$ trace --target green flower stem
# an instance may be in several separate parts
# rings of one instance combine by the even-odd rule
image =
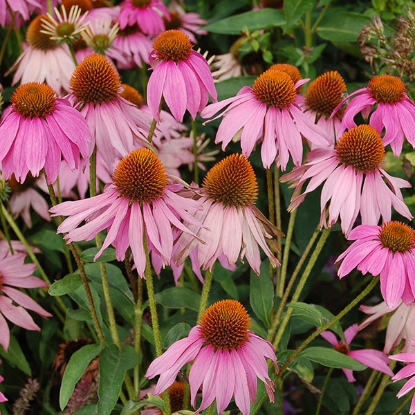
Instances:
[[[73,61],[76,67],[77,65],[78,67],[78,64],[75,53],[72,42],[67,42],[70,52],[70,53]]]
[[[22,54],[23,52],[23,48],[22,41],[20,35],[20,31],[15,18],[15,13],[10,9],[8,5],[6,6],[8,7],[12,20],[12,24],[11,26],[13,27],[16,37],[17,42],[18,44],[19,54]]]
[[[68,245],[77,265],[80,272],[81,278],[86,294],[88,304],[90,309],[91,315],[94,325],[95,330],[98,336],[99,341],[104,344],[106,343],[105,338],[98,317],[89,283],[87,275],[85,269],[84,264],[80,257],[79,253],[74,243],[69,243]],[[51,201],[53,206],[57,206],[57,200],[53,186],[54,185],[47,184],[48,189]],[[63,222],[63,218],[60,216],[55,217],[55,222],[59,225]],[[46,181],[47,183],[47,177],[45,172]]]
[[[284,292],[286,276],[287,276],[287,271],[289,260],[289,256],[291,248],[291,244],[297,212],[297,208],[290,214],[290,218],[289,220],[287,233],[283,256],[283,260],[281,268],[281,273],[280,278],[277,282],[277,289],[276,294],[278,297],[282,297]]]
[[[359,415],[364,404],[371,394],[379,381],[381,377],[382,373],[375,370],[373,370],[369,379],[366,384],[357,404],[354,409],[352,415]]]
[[[150,143],[151,143],[154,135],[155,129],[157,124],[157,120],[155,119],[153,119],[151,123],[149,133],[147,139],[149,142]]]
[[[96,157],[97,151],[96,144],[90,158],[90,178],[89,189],[90,197],[92,197],[96,196]]]
[[[326,324],[312,333],[289,357],[279,372],[279,376],[281,376],[289,366],[302,351],[317,337],[324,331],[329,329],[331,326],[339,321],[352,309],[364,298],[368,295],[377,284],[379,280],[379,277],[373,277],[371,281],[365,289],[347,306],[338,314],[331,320]]]
[[[143,239],[145,253],[146,257],[146,262],[145,273],[147,290],[150,309],[152,324],[153,331],[153,335],[155,342],[156,356],[158,357],[162,355],[162,349],[161,336],[158,317],[156,304],[154,287],[153,278],[151,267],[147,239],[146,235],[146,231],[144,228],[144,241]],[[163,393],[163,398],[165,407],[164,414],[167,415],[171,415],[170,402],[168,390]]]
[[[311,29],[311,33],[315,33],[316,30],[325,14],[329,6],[327,3],[321,11],[312,28]]]
[[[140,69],[141,69],[142,83],[142,94],[144,101],[146,101],[147,85],[148,81],[147,70],[147,66],[143,63]]]
[[[385,389],[389,383],[391,379],[392,378],[388,375],[384,374],[383,373],[381,381],[379,385],[371,403],[366,413],[366,415],[372,415],[374,412],[379,402],[379,401],[383,394]],[[392,359],[389,365],[390,369],[393,371],[396,365],[397,365],[397,361]],[[402,347],[403,347],[403,343],[401,343],[395,350],[395,352],[400,352]]]
[[[398,415],[402,413],[402,411],[404,408],[412,399],[414,397],[415,391],[412,391],[412,393],[409,393],[409,394],[403,401],[399,407],[394,411],[392,415]]]
[[[47,5],[48,13],[52,15],[53,15],[53,7],[52,0],[47,0]]]
[[[7,213],[7,209],[4,206],[1,200],[0,203],[2,207],[0,210],[0,217],[2,226],[4,233],[4,235],[8,243],[9,247],[11,253],[14,254],[13,246],[12,246],[10,233],[8,228],[6,219],[3,213],[3,208]]]
[[[197,124],[195,120],[192,120],[192,128],[193,144],[194,164],[194,179],[195,183],[199,183],[199,176],[198,155],[197,134]]]
[[[142,322],[143,312],[143,307],[142,309],[143,301],[143,279],[139,277],[137,287],[137,292],[134,297],[137,297],[135,305],[135,328],[134,347],[136,351],[138,360],[138,364],[134,367],[134,381],[135,399],[138,400],[140,391],[140,368],[139,361],[140,363],[141,343]]]
[[[215,407],[215,402],[214,402],[207,408],[206,413],[206,415],[213,415]]]
[[[326,390],[332,373],[334,369],[332,368],[330,368],[325,378],[324,383],[321,390],[321,394],[319,399],[315,415],[319,415],[320,413],[321,408],[324,395],[324,394]]]
[[[269,219],[271,223],[275,224],[275,201],[274,192],[273,179],[272,170],[270,169],[266,169],[267,191],[268,199]]]
[[[305,48],[311,48],[312,46],[312,34],[313,36],[312,27],[312,11],[310,10],[305,13]]]
[[[211,271],[207,270],[205,274],[205,279],[202,291],[201,296],[197,321],[197,324],[199,324],[202,316],[205,312],[208,301],[209,294],[213,278],[213,268]]]
[[[321,234],[320,238],[312,255],[306,267],[295,291],[292,298],[292,302],[296,302],[299,298],[310,274],[313,268],[330,233],[331,228],[326,228]],[[277,348],[282,336],[291,316],[293,309],[289,308],[286,312],[285,316],[281,323],[276,336],[273,343],[274,347]]]
[[[7,44],[8,44],[12,31],[12,25],[9,25],[3,41],[2,44],[0,51],[0,66],[1,66],[5,52]]]
[[[270,330],[269,328],[268,340],[272,341],[279,323],[283,311],[286,303],[287,303],[289,295],[299,273],[315,242],[317,238],[320,233],[318,227],[314,232],[297,265],[291,277],[283,296],[277,311],[276,316],[275,314]]]

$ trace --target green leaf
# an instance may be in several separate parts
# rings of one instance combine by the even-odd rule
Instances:
[[[415,166],[415,151],[410,152],[405,154],[405,158],[409,161],[412,166]]]
[[[215,268],[214,276],[214,280],[219,282],[223,290],[233,299],[238,300],[238,290],[233,278],[233,272],[224,268],[218,264]]]
[[[306,358],[312,361],[328,367],[338,368],[343,369],[347,369],[359,371],[366,369],[366,366],[346,355],[329,348],[317,346],[318,347],[310,347],[304,350],[300,355],[301,357]]]
[[[258,318],[269,328],[271,324],[271,310],[273,309],[274,291],[274,287],[270,278],[269,269],[270,265],[268,259],[261,263],[260,274],[258,277],[252,269],[250,276],[250,301],[252,309]]]
[[[116,260],[116,252],[114,248],[106,248],[100,256],[95,260],[94,259],[95,255],[97,254],[100,249],[101,248],[95,247],[87,249],[81,253],[81,258],[83,261],[90,262],[110,262]]]
[[[307,322],[316,326],[320,328],[323,324],[323,317],[320,311],[315,308],[315,306],[300,302],[291,302],[286,306],[293,309],[292,316]]]
[[[313,306],[322,314],[323,318],[323,325],[327,324],[329,321],[333,320],[335,316],[328,310],[320,305],[314,304]],[[330,330],[337,334],[341,339],[345,343],[347,343],[342,326],[341,326],[340,322],[337,322],[332,325],[331,324]]]
[[[102,344],[90,344],[92,345],[87,345],[76,351],[71,357],[63,375],[59,398],[59,402],[61,410],[65,408],[75,388],[76,384],[84,373],[90,363],[100,352],[102,348]]]
[[[358,36],[364,26],[371,23],[371,19],[368,17],[358,13],[343,11],[335,11],[337,12],[328,13],[324,16],[317,29],[317,33],[322,39],[330,41],[348,42],[356,42]]]
[[[295,26],[305,12],[310,11],[315,7],[315,0],[291,0],[287,1],[284,1],[284,13],[286,21],[285,27],[284,31],[286,32]]]
[[[318,4],[318,7],[322,7],[327,5],[331,3],[332,0],[320,0]]]
[[[216,84],[216,87],[218,95],[218,101],[223,100],[235,96],[243,86],[251,86],[257,77],[255,76],[240,76],[242,77],[237,77],[225,80],[220,82]]]
[[[282,11],[269,8],[266,8],[255,11],[251,11],[229,17],[210,24],[204,27],[204,29],[212,33],[239,35],[246,26],[251,31],[264,29],[281,26],[285,25],[285,20]]]
[[[82,285],[82,281],[79,274],[68,274],[63,278],[54,282],[55,283],[51,284],[48,291],[51,296],[60,296],[68,294],[75,290]]]
[[[116,404],[120,394],[124,377],[126,371],[134,367],[137,362],[137,356],[133,347],[126,345],[119,349],[116,345],[112,344],[103,350],[100,356],[99,363],[99,373],[100,379],[98,393],[99,398],[98,405],[98,413],[101,415],[110,415],[112,410]]]
[[[145,400],[136,401],[132,400],[128,401],[124,407],[120,415],[136,415],[138,410],[148,405],[151,406],[155,406],[163,411],[164,409],[164,403],[163,399],[157,396],[154,396],[150,394],[149,398]]]
[[[297,374],[303,380],[308,383],[311,383],[314,377],[314,371],[313,367],[311,363],[308,359],[301,358],[297,358],[290,366],[290,370],[291,370]]]
[[[98,414],[97,409],[97,405],[95,404],[91,404],[83,406],[79,411],[78,411],[73,415],[96,415]]]
[[[90,313],[89,305],[84,287],[80,286],[75,290],[69,293],[70,297],[79,305],[85,310]],[[102,316],[100,308],[100,298],[93,286],[90,286],[92,296],[97,315],[99,322],[102,327],[103,323]]]
[[[29,364],[16,338],[12,335],[10,335],[10,342],[9,347],[7,353],[4,349],[0,344],[0,355],[12,365],[10,366],[16,367],[30,377],[32,374],[31,369]]]
[[[177,324],[169,330],[165,338],[163,346],[166,349],[172,344],[178,340],[183,338],[187,336],[191,328],[188,324],[182,322]]]
[[[45,229],[47,230],[42,230],[28,237],[28,241],[29,241],[36,246],[40,247],[40,248],[49,250],[54,251],[58,251],[64,253],[65,251],[65,243],[62,237],[62,235],[58,235],[55,230]]]
[[[167,289],[160,293],[156,294],[156,301],[164,306],[168,308],[180,308],[184,307],[192,310],[199,311],[200,295],[192,290],[182,287],[173,287]]]

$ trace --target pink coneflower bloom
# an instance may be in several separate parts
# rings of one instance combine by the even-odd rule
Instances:
[[[161,0],[124,0],[121,4],[121,9],[119,17],[119,21],[121,29],[124,29],[128,26],[138,25],[143,33],[150,36],[157,36],[165,30],[163,17],[169,19],[169,13],[166,7]]]
[[[121,56],[118,58],[114,57],[117,61],[118,66],[124,68],[130,68],[136,66],[141,67],[145,64],[149,64],[149,57],[153,47],[153,42],[149,38],[149,37],[142,33],[137,25],[129,26],[119,31],[113,43],[113,48],[119,52]]]
[[[350,234],[348,239],[356,241],[336,260],[342,261],[337,274],[342,278],[356,268],[364,274],[369,273],[375,276],[380,275],[380,286],[382,295],[389,308],[396,308],[401,299],[409,306],[415,299],[415,231],[409,226],[397,221],[391,221],[381,226],[363,225],[357,226]]]
[[[69,104],[68,100],[56,97],[55,92],[50,86],[33,82],[19,86],[11,97],[12,105],[5,111],[0,127],[2,142],[0,149],[0,161],[5,178],[8,179],[14,174],[17,181],[22,183],[29,172],[36,178],[43,168],[46,172],[48,184],[52,184],[58,176],[61,158],[65,159],[72,169],[78,168],[80,161],[80,157],[89,157],[92,138],[87,125],[82,115]]]
[[[0,0],[0,26],[5,27],[7,23],[7,25],[12,23],[11,12],[16,16],[20,16],[24,21],[29,21],[30,15],[36,8],[40,8],[41,6],[39,2],[35,0]]]
[[[387,306],[386,301],[374,306],[367,306],[363,305],[358,308],[365,313],[371,315],[367,319],[360,324],[358,330],[362,330],[374,321],[388,314],[390,314],[387,325],[385,340],[385,345],[383,351],[388,354],[401,343],[402,339],[406,340],[404,347],[402,348],[402,352],[415,352],[415,348],[409,340],[415,339],[415,302],[408,305],[402,302],[400,302],[392,309]]]
[[[209,93],[215,103],[217,99],[217,94],[207,60],[200,53],[193,50],[189,38],[183,33],[177,30],[169,30],[158,36],[154,42],[154,49],[150,55],[150,59],[153,71],[150,76],[147,88],[147,100],[154,119],[160,121],[160,106],[162,96],[174,117],[181,122],[187,109],[194,120],[198,112],[202,111],[207,104]]]
[[[388,367],[389,359],[384,352],[372,349],[350,350],[350,346],[352,341],[358,332],[358,325],[354,324],[344,331],[346,342],[345,344],[342,340],[337,340],[336,336],[330,331],[325,331],[321,333],[322,337],[335,347],[336,350],[373,369],[393,377],[393,371]],[[341,369],[349,382],[354,382],[355,380],[352,369]]]
[[[9,72],[16,70],[12,80],[13,85],[20,81],[21,84],[32,82],[45,82],[55,90],[58,95],[61,95],[69,90],[69,80],[73,71],[76,67],[71,55],[67,44],[60,45],[57,41],[51,39],[49,35],[42,33],[44,21],[50,20],[46,14],[36,16],[29,26],[26,33],[26,38],[27,46],[22,54],[13,65]]]
[[[43,219],[50,222],[49,207],[44,197],[37,189],[40,181],[43,181],[43,178],[34,179],[30,174],[25,178],[27,179],[21,184],[16,181],[13,175],[8,181],[8,183],[12,191],[9,202],[11,214],[15,218],[21,216],[27,227],[32,228],[32,223],[30,211],[32,209]]]
[[[0,392],[0,402],[4,402],[8,401],[8,400],[2,392]],[[4,379],[0,374],[0,382],[1,384],[4,380]]]
[[[321,199],[321,212],[320,226],[331,227],[340,217],[342,231],[348,236],[359,213],[363,224],[377,225],[380,218],[385,222],[391,221],[391,209],[392,205],[402,216],[411,219],[412,215],[404,202],[400,189],[412,186],[405,180],[390,176],[381,166],[385,156],[385,150],[381,137],[373,127],[366,125],[360,125],[344,133],[333,148],[317,148],[309,152],[306,165],[294,168],[292,172],[282,176],[281,181],[291,183],[297,186],[293,194],[289,207],[290,211],[298,207],[302,202],[307,194],[323,184]],[[309,178],[310,180],[305,190],[300,194],[303,185]]]
[[[62,203],[49,210],[55,215],[69,216],[58,228],[58,233],[66,233],[65,238],[69,242],[93,239],[100,230],[109,229],[101,250],[97,253],[96,258],[111,244],[115,247],[118,261],[124,259],[127,248],[131,248],[138,274],[143,278],[146,264],[146,258],[143,242],[145,237],[148,242],[148,249],[150,253],[154,251],[163,258],[163,265],[170,265],[173,247],[173,233],[175,229],[194,235],[180,220],[198,226],[198,221],[193,218],[192,214],[201,207],[197,201],[184,198],[178,192],[184,187],[166,174],[163,165],[154,152],[148,149],[137,149],[122,159],[115,169],[112,183],[106,187],[104,193],[89,199]],[[85,225],[78,227],[83,220],[87,221]]]
[[[140,110],[121,96],[122,89],[120,77],[114,66],[102,55],[95,54],[85,58],[77,67],[72,76],[70,83],[72,91],[68,98],[75,108],[79,110],[86,120],[92,133],[95,137],[97,150],[107,164],[109,169],[113,170],[115,162],[139,146],[144,147],[149,145],[146,138],[148,134],[151,120]]]
[[[168,6],[169,15],[169,19],[164,19],[165,26],[165,30],[169,30],[176,29],[181,31],[187,35],[192,43],[196,45],[197,41],[195,35],[206,35],[209,33],[207,31],[200,28],[200,26],[207,25],[208,23],[206,20],[202,19],[198,13],[190,12],[192,13],[186,13],[182,6],[176,1],[172,0]]]
[[[175,342],[166,352],[151,363],[145,376],[151,378],[160,375],[154,394],[159,394],[172,385],[179,371],[186,363],[193,362],[190,371],[189,378],[192,406],[195,407],[195,400],[200,387],[202,391],[202,400],[197,412],[204,410],[216,400],[216,406],[218,414],[222,413],[229,404],[233,396],[236,404],[243,415],[248,415],[250,411],[250,402],[255,401],[257,392],[257,378],[264,382],[270,401],[274,400],[274,385],[269,377],[266,359],[271,359],[276,368],[276,361],[275,352],[271,344],[256,335],[249,329],[250,323],[250,317],[242,304],[235,300],[222,300],[209,307],[202,316],[199,324],[190,330],[188,337]]]
[[[398,399],[405,395],[415,388],[415,353],[400,353],[388,356],[390,359],[399,361],[403,362],[407,365],[391,378],[394,382],[399,381],[403,379],[411,377],[400,390],[397,395],[396,395]],[[415,395],[412,399],[409,414],[415,414]],[[412,346],[415,347],[415,342],[412,342]]]
[[[329,71],[316,78],[308,87],[305,93],[304,100],[302,107],[305,113],[311,117],[315,123],[319,125],[326,133],[328,137],[332,138],[333,145],[335,137],[341,136],[340,129],[341,122],[344,112],[344,108],[338,110],[333,117],[330,117],[334,110],[343,99],[347,92],[347,88],[343,78],[337,71]]]
[[[258,193],[257,181],[252,166],[243,155],[234,154],[227,157],[215,165],[204,178],[200,201],[203,205],[203,210],[195,214],[196,219],[203,223],[206,228],[195,229],[189,226],[206,244],[199,244],[197,240],[182,234],[177,243],[177,251],[174,257],[175,262],[180,265],[184,260],[195,248],[198,252],[198,261],[202,269],[211,269],[220,255],[224,254],[230,266],[234,265],[237,260],[246,257],[252,269],[259,275],[261,261],[259,245],[265,253],[274,267],[280,264],[266,243],[268,243],[275,252],[279,249],[275,237],[283,233],[268,221],[255,205]]]
[[[6,319],[15,324],[25,329],[40,331],[39,327],[34,321],[26,309],[33,311],[44,317],[51,317],[53,316],[40,306],[30,296],[15,288],[39,288],[48,287],[47,283],[32,275],[36,268],[35,264],[30,263],[24,264],[26,254],[20,253],[11,254],[9,250],[0,250],[0,343],[7,352],[10,340],[10,332]]]
[[[277,157],[277,166],[285,171],[290,154],[295,165],[301,165],[303,153],[303,136],[317,146],[328,146],[329,140],[324,134],[301,110],[296,104],[297,88],[308,80],[307,79],[299,81],[295,84],[287,73],[279,70],[269,69],[257,78],[252,87],[244,86],[236,96],[208,106],[201,114],[203,118],[209,118],[228,105],[230,106],[213,119],[224,116],[216,135],[216,143],[222,143],[223,151],[231,140],[237,136],[240,137],[242,152],[247,157],[251,154],[256,144],[262,142],[261,149],[262,162],[265,168],[269,168]]]
[[[370,114],[369,124],[375,128],[381,135],[384,130],[383,141],[385,146],[390,144],[392,150],[395,155],[399,156],[401,152],[405,136],[411,145],[415,148],[415,105],[409,98],[407,94],[405,85],[399,78],[389,75],[379,75],[372,78],[369,83],[368,87],[362,88],[349,95],[347,99],[353,97],[344,114],[341,126],[342,130],[356,126],[354,118],[358,113],[362,114],[364,118],[368,118]]]

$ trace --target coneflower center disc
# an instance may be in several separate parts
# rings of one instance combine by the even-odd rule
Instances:
[[[121,84],[120,77],[115,69],[108,59],[103,56],[98,54],[94,54],[85,58],[76,68],[72,75],[70,82],[70,86],[74,94],[78,100],[84,103],[101,104],[107,103],[112,101],[117,97]]]
[[[312,82],[310,84],[305,94],[305,102],[308,109],[325,117],[328,118],[336,107],[342,101],[347,90],[346,85],[341,75],[336,71],[330,71],[321,75]],[[338,111],[336,114],[337,117],[341,117],[344,111]]]
[[[183,382],[176,381],[168,388],[169,396],[170,400],[171,412],[174,413],[179,411],[183,409],[184,403],[184,397],[185,383]]]
[[[269,69],[274,69],[279,70],[288,74],[291,78],[294,84],[295,84],[300,80],[302,79],[301,73],[297,67],[293,65],[284,63],[279,63],[271,66]]]
[[[258,191],[258,187],[256,177],[253,168],[247,159],[242,155],[232,154],[219,162],[209,170],[204,179],[203,186],[206,191],[209,198],[226,206],[233,206],[238,208],[242,208],[255,203],[257,199]]]
[[[255,81],[253,85],[253,92],[257,99],[269,107],[275,107],[281,110],[287,107],[291,104],[295,102],[296,94],[294,83],[289,75],[285,72],[273,69],[269,69],[259,76]]]
[[[164,32],[157,37],[154,42],[153,47],[156,52],[159,59],[167,61],[171,61],[178,62],[182,60],[186,60],[192,52],[192,45],[187,35],[182,32],[178,30],[169,30]]]
[[[56,95],[55,91],[51,87],[46,84],[42,84],[35,82],[24,84],[16,89],[11,98],[11,102],[15,111],[27,118],[40,117],[44,118],[46,115],[51,114],[55,107]]]
[[[143,148],[131,152],[118,163],[113,176],[113,180],[115,185],[119,191],[121,196],[133,202],[137,202],[141,204],[145,202],[150,203],[161,197],[167,184],[167,176],[163,164],[153,151]]]
[[[94,8],[94,6],[91,0],[63,0],[62,2],[62,6],[66,9],[67,13],[69,13],[71,8],[76,5],[81,9],[82,13],[84,13]]]
[[[151,2],[151,0],[132,0],[131,3],[133,6],[141,8],[144,7],[148,6]]]
[[[381,138],[378,132],[372,127],[368,125],[359,125],[344,133],[335,147],[339,159],[344,165],[351,166],[356,170],[365,173],[372,171],[379,167],[383,160],[385,155],[385,149]]]
[[[56,33],[59,37],[64,38],[70,37],[74,32],[76,28],[74,24],[72,23],[66,22],[62,22],[64,23],[59,24],[56,29]]]
[[[342,342],[341,343],[335,346],[336,351],[338,351],[339,353],[346,354],[347,356],[348,352],[348,349],[346,345]]]
[[[55,49],[59,46],[57,42],[51,39],[49,34],[41,33],[41,30],[44,30],[43,23],[44,20],[54,24],[46,14],[42,14],[35,17],[28,27],[26,34],[26,40],[29,45],[35,49],[46,51]]]
[[[208,307],[202,316],[200,324],[203,337],[207,345],[211,345],[217,350],[238,350],[247,340],[247,336],[250,323],[250,319],[248,313],[241,303],[235,300],[222,300]]]
[[[183,23],[180,14],[176,12],[170,12],[169,14],[170,20],[167,20],[164,16],[163,20],[165,25],[166,30],[171,30],[181,28]]]
[[[399,78],[389,75],[379,75],[372,78],[369,83],[370,92],[374,99],[378,102],[389,104],[394,104],[402,101],[405,97],[406,88],[404,83]]]
[[[37,178],[34,178],[29,172],[23,183],[19,183],[16,179],[14,174],[12,174],[10,178],[7,181],[12,191],[18,193],[23,192],[28,189],[33,187],[33,185],[35,182]]]
[[[120,94],[123,98],[137,106],[139,108],[143,106],[144,102],[143,96],[134,88],[127,84],[122,84],[123,90]]]
[[[415,230],[409,226],[405,224],[398,221],[392,221],[383,225],[380,233],[379,238],[383,246],[387,248],[393,252],[399,252],[403,253],[409,251],[415,247]]]

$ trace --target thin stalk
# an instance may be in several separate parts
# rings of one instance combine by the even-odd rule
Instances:
[[[281,268],[281,273],[280,278],[277,282],[276,296],[281,297],[283,296],[285,285],[285,281],[286,279],[290,252],[291,248],[291,244],[297,212],[296,208],[290,215],[287,232],[285,245],[283,255],[283,260]]]
[[[329,6],[329,4],[326,4],[319,15],[311,29],[311,33],[315,33],[316,30],[321,21],[325,14]]]
[[[307,11],[305,14],[305,48],[311,48],[312,46],[312,34],[313,36],[312,27],[312,11]]]
[[[158,357],[162,355],[162,350],[161,335],[159,325],[155,296],[154,286],[149,254],[146,232],[144,232],[144,241],[143,239],[145,253],[146,257],[146,262],[145,273],[147,290],[150,309],[152,324],[153,331],[153,335],[155,342],[156,356]],[[165,415],[171,415],[170,401],[168,391],[163,392],[163,397],[165,408]]]
[[[139,400],[140,386],[140,370],[139,372],[140,367],[139,363],[140,359],[141,347],[141,337],[142,327],[143,307],[142,309],[143,301],[143,282],[142,278],[138,278],[137,291],[134,296],[136,297],[135,308],[135,330],[134,347],[137,354],[138,362],[134,369],[134,379],[135,399]]]
[[[292,353],[282,367],[278,375],[281,376],[289,366],[302,351],[317,337],[324,331],[329,329],[331,326],[339,321],[352,309],[364,298],[368,295],[377,284],[379,280],[379,277],[373,277],[371,281],[365,289],[347,306],[338,314],[331,320],[323,326],[314,332]]]
[[[9,249],[12,254],[14,254],[13,246],[12,246],[10,233],[8,228],[6,219],[3,213],[3,207],[6,211],[8,210],[4,207],[2,202],[0,201],[1,206],[2,204],[2,209],[0,209],[0,217],[2,226],[4,233],[5,239],[6,239],[9,246]]]
[[[154,135],[155,129],[157,124],[157,120],[155,119],[153,119],[151,123],[149,133],[147,139],[149,142],[150,143],[151,143]]]
[[[365,386],[365,387],[353,411],[352,415],[359,415],[363,406],[373,391],[379,381],[381,377],[381,372],[379,372],[375,370],[373,370],[369,379]]]
[[[197,324],[199,324],[202,316],[206,309],[206,308],[208,301],[209,293],[211,286],[213,278],[213,270],[207,270],[205,274],[205,279],[202,291],[201,296],[197,321]]]
[[[0,50],[0,66],[1,66],[5,52],[7,44],[8,44],[12,31],[12,25],[9,25],[4,39]]]
[[[318,227],[314,232],[297,265],[291,277],[283,296],[279,306],[276,314],[274,317],[268,336],[268,340],[271,342],[274,336],[286,303],[287,303],[289,295],[299,273],[315,242],[317,238],[320,233]]]
[[[90,157],[89,164],[90,162],[90,178],[89,189],[90,197],[96,196],[96,185],[97,187],[96,180],[96,158],[97,150],[96,145]]]
[[[20,35],[20,31],[15,18],[15,13],[10,9],[8,5],[7,4],[8,9],[9,9],[12,20],[12,24],[16,37],[16,38],[18,45],[19,50],[19,54],[22,54],[23,52],[23,48],[22,41]]]
[[[300,296],[310,274],[319,256],[330,233],[331,228],[326,228],[322,233],[314,251],[305,269],[297,287],[293,295],[292,300],[293,302],[297,301]],[[281,323],[275,339],[273,343],[275,347],[277,347],[290,318],[293,310],[291,307],[286,312],[285,316]]]
[[[193,144],[194,164],[194,179],[195,183],[199,183],[199,176],[198,155],[197,134],[197,125],[195,120],[192,120],[192,128]]]
[[[86,294],[88,304],[90,309],[91,315],[94,325],[95,330],[101,343],[106,343],[104,335],[98,318],[97,313],[92,294],[87,275],[85,269],[84,264],[80,257],[79,253],[76,247],[73,243],[69,243],[68,245],[78,267],[81,277],[82,283],[84,287]],[[51,201],[53,206],[57,206],[57,200],[53,186],[54,185],[47,184],[48,189]],[[55,218],[58,225],[62,223],[63,219],[60,215]],[[47,177],[45,172],[46,182],[48,182]]]
[[[78,67],[78,63],[77,60],[73,46],[74,45],[70,42],[68,42],[68,45],[72,59],[76,67],[77,65]]]
[[[334,369],[332,368],[330,368],[326,376],[321,390],[321,394],[319,399],[315,415],[319,415],[320,413],[321,408],[324,395],[324,394],[326,390],[332,373]]]
[[[141,69],[142,81],[142,92],[144,100],[145,102],[146,100],[146,96],[147,90],[146,92],[148,80],[147,72],[147,68],[145,64],[143,63],[140,69]]]
[[[399,415],[407,404],[413,399],[415,392],[415,391],[412,391],[403,401],[399,407],[394,411],[392,415]]]

